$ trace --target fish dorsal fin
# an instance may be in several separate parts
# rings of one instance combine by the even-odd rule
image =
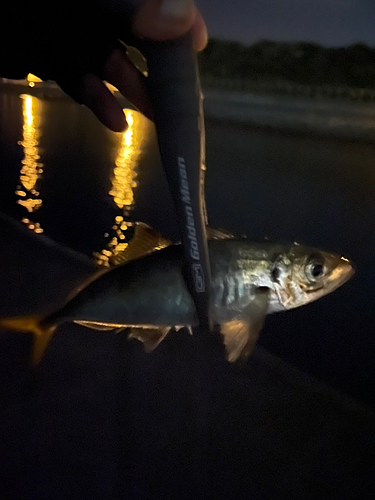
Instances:
[[[227,230],[219,228],[212,228],[207,226],[206,229],[208,239],[213,240],[226,240],[235,238],[235,236]]]
[[[255,346],[261,330],[267,313],[269,301],[269,296],[270,290],[265,287],[257,289],[255,296],[247,308],[244,310],[241,318],[232,320],[220,325],[220,332],[222,336],[226,350],[228,362],[245,361],[250,356]]]
[[[165,238],[147,224],[138,221],[135,225],[134,235],[133,237],[125,249],[117,254],[112,256],[109,260],[111,265],[121,265],[145,256],[155,251],[171,245],[171,242]]]

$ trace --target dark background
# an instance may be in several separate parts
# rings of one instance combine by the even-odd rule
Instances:
[[[233,0],[229,3],[225,0],[198,0],[198,4],[208,24],[210,36],[243,42],[247,44],[263,39],[291,42],[303,40],[309,42],[313,42],[332,47],[341,47],[362,41],[373,47],[374,41],[373,20],[375,19],[375,4],[370,0],[316,0],[308,2],[304,0],[265,0],[261,3],[247,0]]]
[[[374,294],[375,180],[374,167],[375,149],[372,144],[287,133],[207,119],[207,202],[210,224],[258,239],[266,237],[279,241],[296,241],[350,256],[357,270],[355,277],[337,292],[301,309],[268,317],[259,342],[260,346],[244,368],[225,365],[219,345],[208,348],[184,334],[172,336],[151,356],[146,356],[138,344],[128,343],[123,335],[103,335],[69,324],[60,329],[38,371],[29,370],[30,337],[3,332],[1,339],[4,452],[4,489],[9,498],[322,498],[369,498],[373,489],[372,473],[374,432],[372,411],[279,360],[275,355],[362,403],[374,405]],[[78,258],[53,245],[47,246],[43,238],[2,219],[1,272],[2,315],[44,311],[57,306],[75,284],[92,271],[92,252],[103,249],[115,216],[122,213],[108,194],[116,153],[116,140],[84,109],[64,100],[40,100],[37,110],[40,118],[37,148],[45,170],[37,185],[42,207],[31,215],[19,204],[15,192],[25,148],[17,141],[24,140],[25,128],[21,100],[16,93],[0,93],[1,211],[19,220],[26,216],[39,223],[48,237],[87,256]],[[156,151],[154,132],[150,132],[138,164],[135,205],[129,211],[129,219],[144,220],[172,239],[177,236],[173,209]]]

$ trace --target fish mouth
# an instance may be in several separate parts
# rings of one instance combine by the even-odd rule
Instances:
[[[342,284],[349,280],[355,273],[355,269],[350,261],[346,258],[342,256],[341,259],[341,264],[344,270],[341,284]]]
[[[333,271],[329,281],[330,287],[330,291],[333,291],[340,287],[344,284],[355,274],[355,270],[353,266],[349,260],[345,257],[341,257],[339,263]]]

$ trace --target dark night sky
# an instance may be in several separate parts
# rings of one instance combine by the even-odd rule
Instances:
[[[236,40],[246,43],[252,43],[260,39],[269,39],[283,41],[312,41],[328,46],[346,46],[356,42],[363,42],[375,48],[375,0],[196,0],[199,7],[208,25],[210,36],[226,39]]]

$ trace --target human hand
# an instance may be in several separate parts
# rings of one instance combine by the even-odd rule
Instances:
[[[191,29],[194,49],[199,52],[204,49],[207,43],[207,29],[202,17],[196,8],[193,0],[147,0],[142,2],[141,6],[134,18],[131,30],[136,39],[147,39],[157,41],[163,41],[173,39],[183,35]],[[104,67],[104,79],[115,86],[129,101],[148,117],[152,115],[143,75],[135,69],[123,50],[115,48],[106,61]],[[85,77],[82,100],[106,126],[113,130],[123,130],[126,125],[123,113],[114,97],[110,95],[100,79],[95,75],[89,74]]]
[[[0,76],[11,78],[24,78],[30,71],[44,80],[55,80],[63,90],[78,102],[89,107],[101,122],[113,131],[123,131],[126,127],[126,121],[120,105],[102,81],[107,81],[117,87],[124,96],[146,116],[151,117],[151,109],[145,85],[145,78],[132,64],[119,44],[118,39],[135,46],[143,39],[163,41],[179,37],[191,30],[194,48],[198,51],[203,49],[207,42],[207,32],[205,24],[195,5],[193,0],[81,0],[77,11],[77,0],[58,0],[46,10],[44,2],[30,2],[25,0],[10,6],[2,17],[4,25],[0,27],[0,41],[5,48],[12,39],[12,50],[2,51],[0,62]]]

